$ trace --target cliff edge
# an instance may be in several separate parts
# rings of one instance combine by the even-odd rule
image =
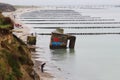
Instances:
[[[13,34],[12,33],[13,25],[11,20],[10,22],[8,18],[6,19],[1,13],[0,15],[0,80],[33,80],[35,79],[34,74],[35,76],[33,68],[33,61],[31,59],[30,51],[25,43],[16,36]]]

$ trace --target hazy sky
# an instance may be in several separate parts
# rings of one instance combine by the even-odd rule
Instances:
[[[107,5],[112,4],[120,4],[120,0],[0,0],[0,2],[9,3],[14,5],[18,4],[19,5],[79,5],[81,4],[86,5],[84,4],[88,5],[95,4],[93,5],[104,4],[109,4]]]

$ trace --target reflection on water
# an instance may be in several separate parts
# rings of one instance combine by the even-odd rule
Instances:
[[[69,49],[69,52],[71,55],[75,53],[75,49]]]
[[[74,49],[54,49],[56,50],[51,50],[51,55],[52,55],[51,59],[57,61],[58,61],[61,60],[59,61],[67,59],[68,56],[72,54],[73,56],[74,52]]]

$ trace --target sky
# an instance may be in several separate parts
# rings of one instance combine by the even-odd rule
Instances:
[[[116,5],[120,4],[120,0],[0,0],[0,2],[7,3],[15,5],[39,5],[37,6],[42,5],[111,5],[114,4],[112,5],[118,4]]]

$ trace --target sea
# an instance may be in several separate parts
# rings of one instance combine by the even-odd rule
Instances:
[[[37,34],[37,39],[35,55],[33,55],[34,60],[39,61],[45,62],[46,64],[44,68],[46,72],[51,73],[54,77],[59,78],[62,80],[120,80],[120,7],[118,6],[96,6],[72,7],[68,6],[70,7],[51,7],[39,8],[41,9],[35,11],[27,12],[21,15],[19,19],[21,21],[29,27],[30,27],[30,32],[33,33]],[[49,47],[51,35],[47,35],[54,31],[55,31],[56,28],[60,28],[64,29],[64,33],[66,34],[70,34],[76,37],[75,48],[73,49],[68,49],[70,48],[64,49],[50,49]]]

